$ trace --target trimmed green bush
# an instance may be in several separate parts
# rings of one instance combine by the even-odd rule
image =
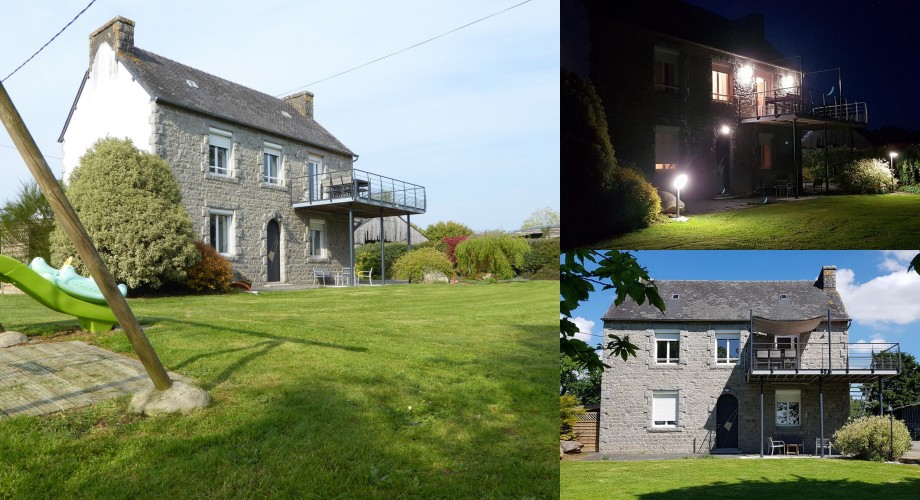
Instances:
[[[460,272],[465,276],[473,276],[487,273],[498,279],[509,279],[515,276],[513,267],[520,267],[523,263],[524,258],[531,250],[530,246],[523,238],[510,236],[506,234],[491,233],[472,237],[461,242],[457,245],[455,254]]]
[[[876,194],[894,191],[898,185],[892,174],[888,162],[877,158],[855,160],[848,164],[838,177],[837,181],[843,191],[855,194]]]
[[[912,446],[909,431],[902,421],[894,419],[892,435],[891,430],[891,422],[887,416],[874,416],[860,418],[845,425],[834,434],[833,441],[834,446],[842,453],[859,459],[880,462],[887,460],[889,453],[889,446],[892,446],[893,455],[895,459],[900,457]]]
[[[380,279],[381,262],[380,261],[380,247],[379,243],[371,243],[357,246],[355,254],[355,265],[356,271],[363,271],[373,269],[373,277]],[[407,244],[403,243],[384,243],[384,255],[386,262],[386,278],[393,278],[393,265],[400,257],[406,253],[408,249]]]
[[[424,249],[413,250],[405,254],[396,261],[393,266],[393,276],[398,279],[405,279],[412,283],[422,283],[426,273],[435,271],[444,274],[447,278],[452,278],[454,274],[453,269],[453,265],[447,256],[433,248],[422,248]]]
[[[558,280],[560,277],[560,263],[559,259],[560,253],[560,240],[557,238],[542,238],[526,240],[531,247],[531,251],[524,258],[523,264],[518,269],[519,274],[531,279],[541,279]]]
[[[210,245],[197,241],[195,245],[199,252],[201,257],[199,262],[186,270],[186,286],[190,289],[196,291],[213,291],[225,293],[230,291],[232,278],[232,267],[229,261],[221,255]]]
[[[104,261],[116,280],[134,289],[144,287],[156,289],[167,283],[184,283],[187,270],[199,260],[200,254],[195,247],[191,219],[181,200],[180,190],[168,163],[156,155],[140,151],[127,139],[106,138],[98,141],[85,154],[71,175],[67,195]],[[74,266],[82,275],[87,273],[75,249],[58,221],[51,237],[51,261],[59,264],[70,256],[75,256]]]
[[[431,241],[439,241],[446,237],[471,236],[474,232],[472,229],[461,223],[453,221],[440,221],[427,227],[422,233]]]

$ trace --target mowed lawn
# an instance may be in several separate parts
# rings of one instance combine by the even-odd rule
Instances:
[[[44,416],[0,419],[0,497],[171,498],[204,497],[430,498],[461,497],[558,497],[558,357],[556,340],[558,281],[476,285],[413,285],[133,300],[129,301],[166,368],[198,380],[214,399],[211,407],[187,416],[140,417],[126,413],[128,397],[82,409]],[[74,319],[47,310],[26,296],[0,295],[0,320],[7,329],[47,337],[77,325]],[[81,340],[134,356],[124,333],[112,332],[100,335],[80,334]]]
[[[794,459],[714,459],[706,459],[618,462],[613,461],[587,462],[565,461],[561,463],[561,499],[652,499],[656,500],[729,499],[901,499],[920,499],[920,467],[915,465],[889,464],[851,460],[810,458]]]
[[[682,223],[670,221],[656,222],[651,227],[591,245],[596,248],[615,249],[915,249],[920,241],[920,195],[896,193],[883,195],[858,195],[824,196],[809,200],[785,201],[727,212],[699,215],[689,214],[689,221]]]

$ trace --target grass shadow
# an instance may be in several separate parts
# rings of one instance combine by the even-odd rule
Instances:
[[[857,480],[823,480],[794,475],[794,479],[772,480],[765,478],[737,483],[727,483],[721,482],[642,494],[637,497],[643,500],[679,500],[725,498],[745,498],[749,499],[762,498],[859,498],[916,499],[920,490],[920,478],[906,478],[896,482],[870,483]]]

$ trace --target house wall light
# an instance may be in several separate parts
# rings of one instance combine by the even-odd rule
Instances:
[[[790,75],[786,75],[782,77],[781,82],[782,87],[786,89],[790,89],[796,86],[796,82],[794,76]]]
[[[728,136],[731,132],[731,128],[727,125],[722,125],[720,129],[721,134],[724,135]]]
[[[752,65],[745,65],[740,67],[738,71],[738,82],[749,86],[753,82],[754,71]]]

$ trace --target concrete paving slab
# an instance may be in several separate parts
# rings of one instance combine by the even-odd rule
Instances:
[[[139,361],[80,341],[20,345],[0,350],[0,418],[19,415],[40,415],[90,405],[97,402],[136,393],[154,385]],[[172,380],[195,384],[193,380],[172,372],[168,372]]]

